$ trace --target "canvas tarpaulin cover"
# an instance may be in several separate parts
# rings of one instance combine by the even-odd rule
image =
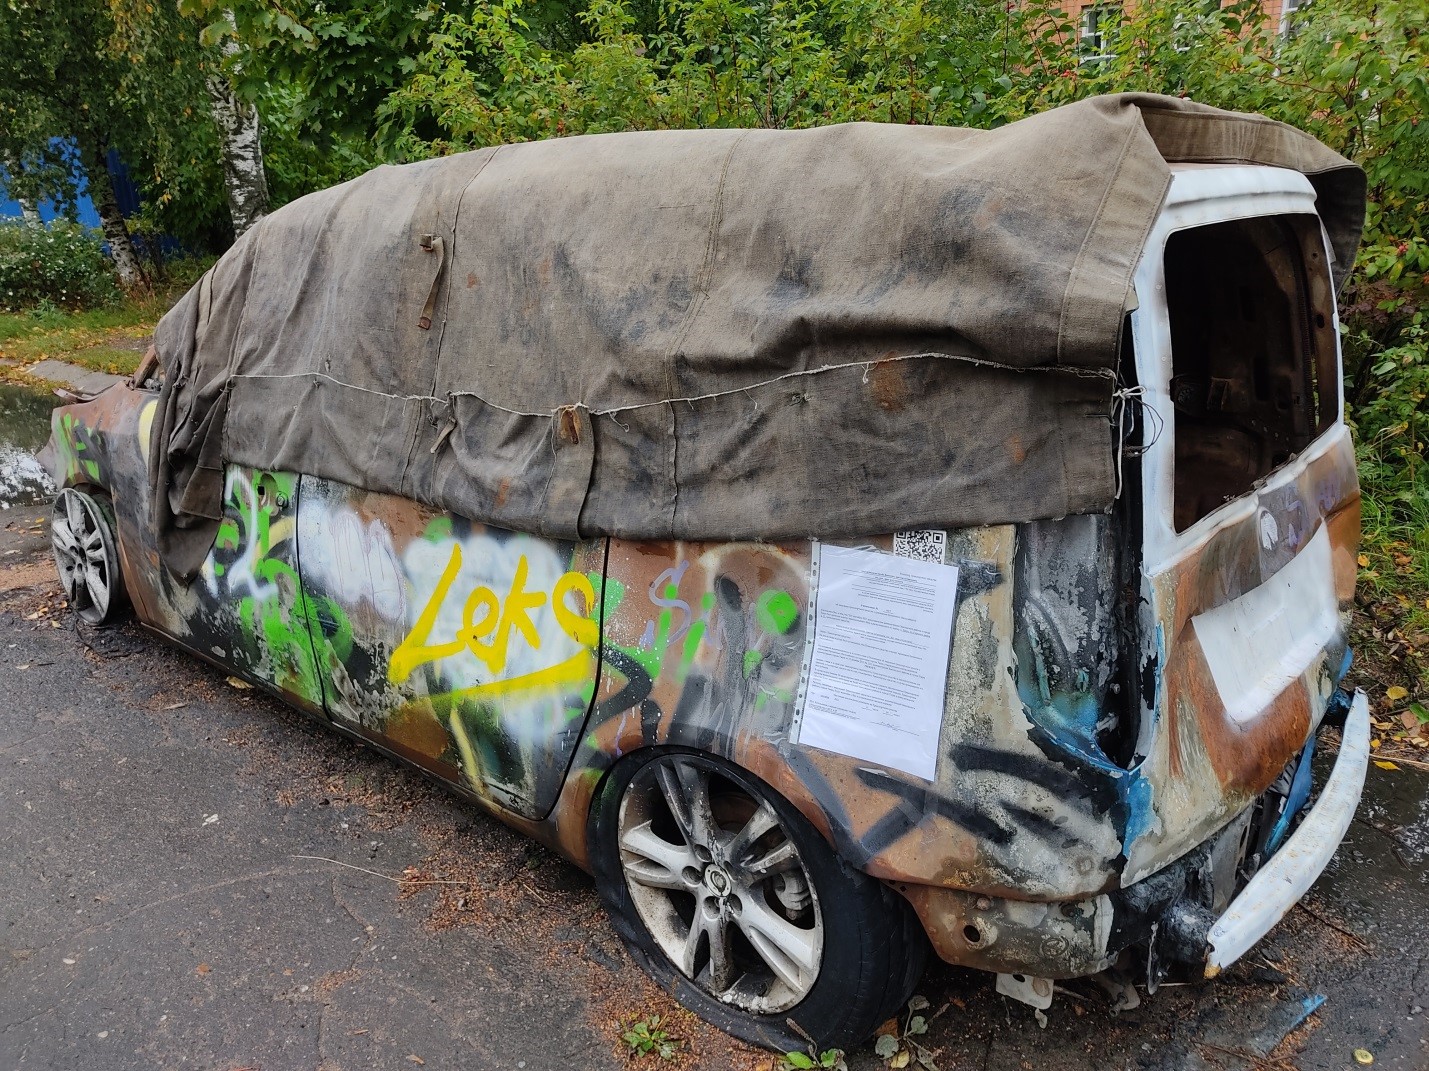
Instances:
[[[554,537],[737,539],[851,538],[900,530],[1014,522],[1108,509],[1116,495],[1116,442],[1111,425],[1121,323],[1132,302],[1132,274],[1171,180],[1170,162],[1248,162],[1298,169],[1314,184],[1340,276],[1352,264],[1363,214],[1363,173],[1308,135],[1269,120],[1161,97],[1128,94],[1086,100],[991,131],[861,123],[798,131],[726,129],[605,134],[503,146],[375,171],[286,205],[248,231],[161,321],[155,339],[165,378],[150,460],[161,553],[173,572],[192,576],[209,550],[221,515],[226,464],[303,472],[417,500],[480,521]]]

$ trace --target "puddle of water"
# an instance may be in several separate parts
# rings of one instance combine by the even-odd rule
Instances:
[[[1370,767],[1361,804],[1345,840],[1326,872],[1329,878],[1316,885],[1316,895],[1334,905],[1345,919],[1364,932],[1393,931],[1404,925],[1404,920],[1416,920],[1429,915],[1429,776],[1405,767],[1393,772]]]
[[[33,456],[49,438],[51,411],[60,401],[48,392],[20,386],[0,383],[0,510],[16,506],[41,504],[48,501],[55,492],[54,483]]]

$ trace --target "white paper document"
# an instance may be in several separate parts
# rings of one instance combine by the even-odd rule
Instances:
[[[874,762],[931,780],[935,775],[958,577],[958,568],[874,551],[817,544],[815,548],[816,580],[811,594],[813,633],[806,674],[798,743]]]

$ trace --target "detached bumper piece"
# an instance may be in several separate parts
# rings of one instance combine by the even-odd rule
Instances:
[[[1321,794],[1299,826],[1279,850],[1264,863],[1209,930],[1204,975],[1210,979],[1234,963],[1272,929],[1303,896],[1324,870],[1346,833],[1360,800],[1369,757],[1370,724],[1367,697],[1358,690],[1351,701],[1335,766]]]

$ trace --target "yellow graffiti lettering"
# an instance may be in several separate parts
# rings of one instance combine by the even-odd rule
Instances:
[[[406,679],[420,665],[460,653],[467,644],[460,638],[441,644],[427,644],[428,640],[450,588],[461,568],[461,546],[455,543],[448,564],[408,636],[393,653],[389,662],[389,681],[395,685]]]
[[[545,605],[547,595],[543,592],[527,592],[525,586],[528,576],[528,562],[523,554],[518,559],[513,578],[505,599],[499,603],[495,595],[489,588],[479,587],[469,597],[465,606],[463,628],[460,634],[471,651],[494,673],[499,673],[505,668],[512,629],[517,630],[533,649],[540,649],[541,639],[530,616],[531,612]],[[473,620],[478,606],[486,610],[479,624]],[[495,635],[489,643],[482,641],[494,631]]]
[[[553,609],[558,625],[566,635],[584,646],[593,647],[599,642],[599,625],[587,615],[595,607],[596,601],[593,584],[585,574],[567,571],[557,582],[553,594]],[[580,614],[573,612],[566,600],[566,596],[573,591],[581,595],[586,611]]]
[[[544,691],[567,685],[577,684],[587,679],[594,669],[595,657],[592,652],[585,650],[558,664],[518,676],[500,679],[487,683],[454,690],[445,694],[452,699],[466,699],[481,700],[532,691]]]
[[[454,544],[448,563],[407,637],[390,657],[388,679],[394,685],[406,679],[419,667],[469,650],[495,675],[505,670],[513,629],[535,650],[541,649],[541,638],[531,614],[545,605],[547,593],[525,590],[530,568],[525,555],[520,556],[504,600],[487,586],[479,586],[470,593],[463,606],[461,626],[453,640],[433,643],[432,632],[462,566],[461,544]],[[556,687],[584,680],[594,669],[594,656],[589,649],[599,642],[599,625],[587,616],[596,603],[592,582],[582,574],[568,571],[556,583],[551,597],[556,621],[562,632],[588,649],[562,662],[536,671],[453,691],[452,697],[487,698],[533,689]],[[566,599],[571,592],[581,595],[586,613],[577,613]]]

